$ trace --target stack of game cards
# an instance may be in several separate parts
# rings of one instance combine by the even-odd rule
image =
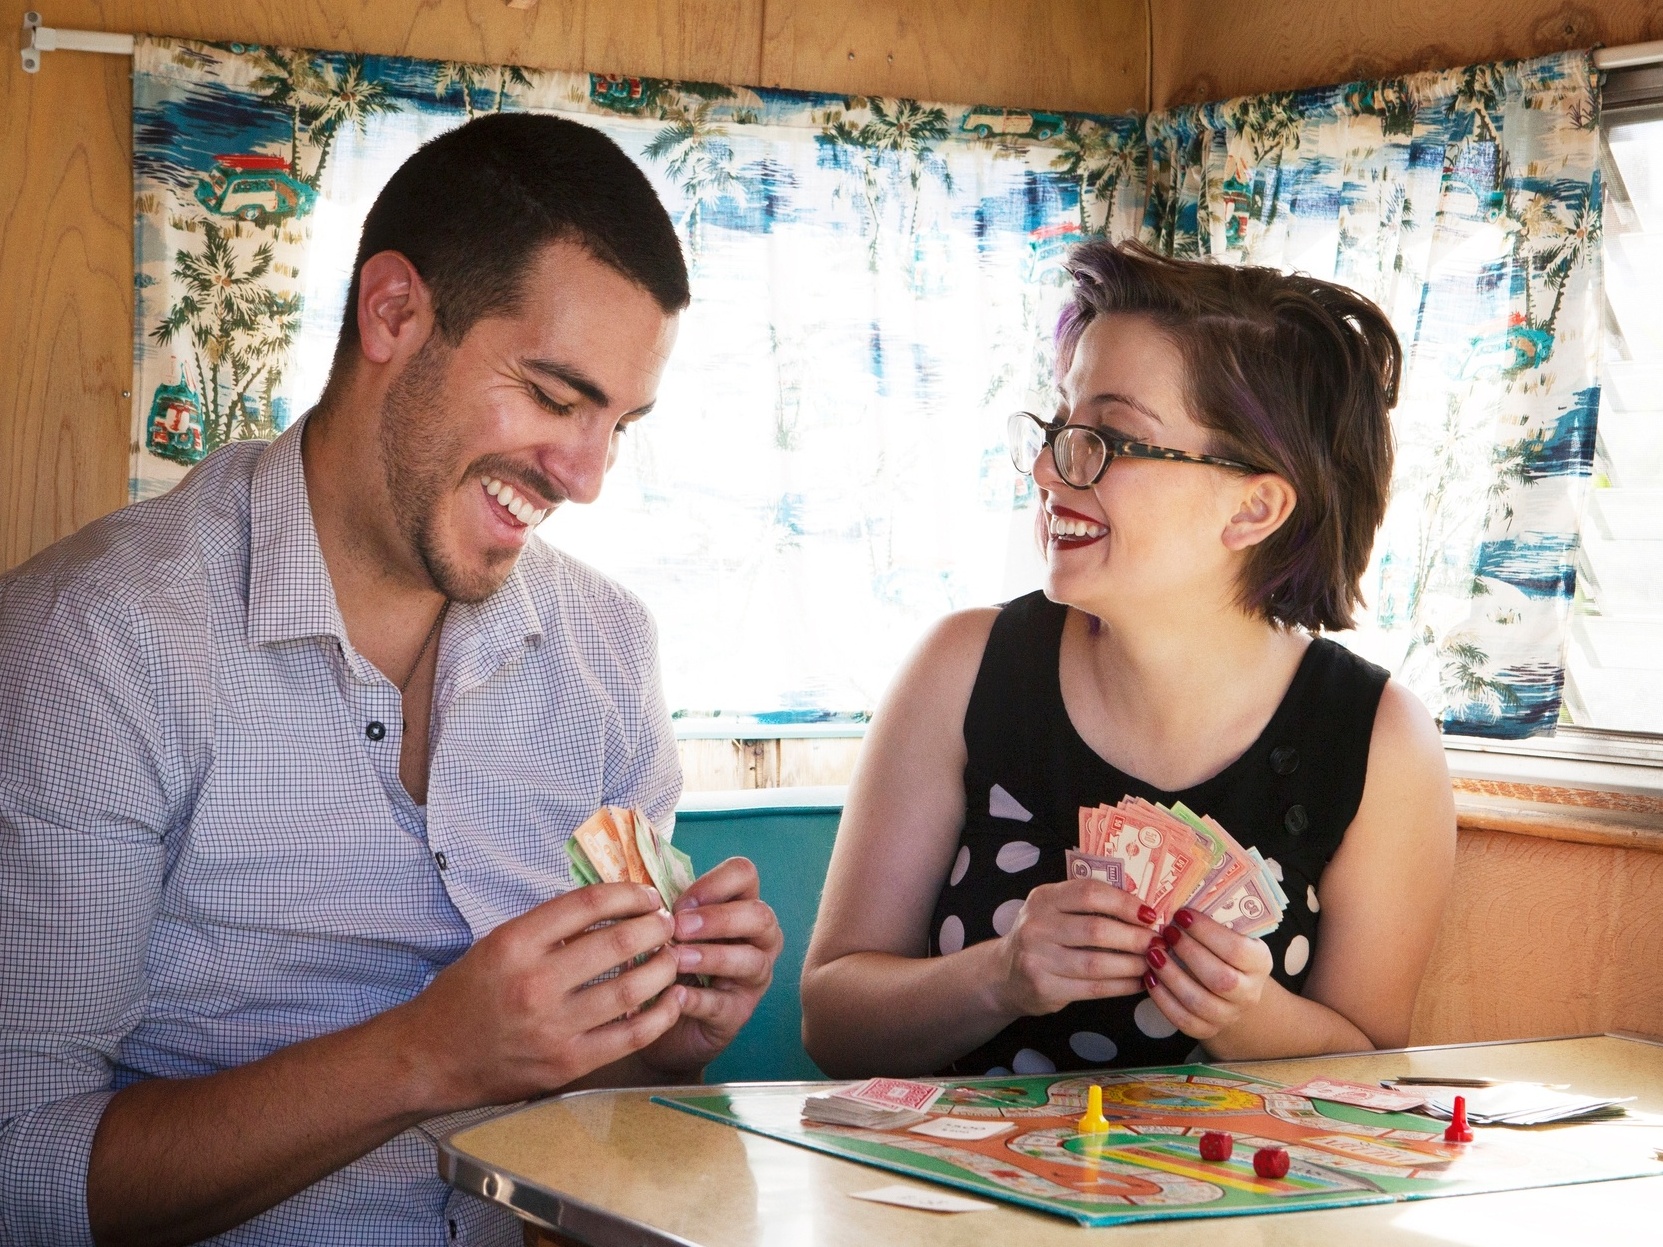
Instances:
[[[1244,848],[1214,819],[1197,815],[1179,802],[1170,808],[1128,796],[1116,806],[1082,807],[1079,812],[1079,849],[1066,853],[1069,878],[1098,878],[1133,892],[1144,904],[1155,910],[1162,926],[1182,907],[1198,911],[1242,934],[1259,938],[1278,927],[1288,899],[1256,848]]]
[[[931,1115],[927,1112],[943,1092],[939,1085],[898,1079],[877,1077],[858,1084],[806,1097],[802,1111],[802,1118],[811,1122],[871,1129],[904,1129],[924,1121]]]
[[[605,806],[574,831],[565,848],[575,877],[581,886],[602,882],[632,882],[654,886],[668,910],[697,877],[690,858],[659,835],[646,815],[638,810]]]

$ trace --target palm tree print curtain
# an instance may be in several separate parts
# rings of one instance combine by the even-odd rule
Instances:
[[[379,186],[419,143],[484,111],[538,110],[576,117],[609,133],[648,173],[674,217],[692,264],[695,296],[654,417],[636,428],[599,504],[556,515],[546,535],[641,592],[660,619],[669,694],[680,715],[766,723],[867,714],[911,638],[935,615],[1030,588],[1032,490],[1010,471],[1000,439],[1008,410],[1049,400],[1051,338],[1067,246],[1086,235],[1138,236],[1172,252],[1295,267],[1355,284],[1391,311],[1411,354],[1409,395],[1400,414],[1398,500],[1370,577],[1376,615],[1354,642],[1410,677],[1452,730],[1518,735],[1550,726],[1556,712],[1579,494],[1593,446],[1597,95],[1586,58],[1574,56],[1137,116],[1105,117],[990,105],[957,105],[144,38],[135,52],[136,323],[133,497],[153,496],[219,444],[281,432],[320,392],[337,331],[359,225]]]
[[[610,134],[649,174],[678,226],[692,267],[695,296],[654,416],[634,428],[599,504],[557,513],[544,535],[642,593],[660,622],[669,696],[678,712],[780,721],[866,715],[913,637],[941,612],[1002,597],[1009,563],[1025,568],[1033,537],[1022,508],[1032,489],[1011,470],[1002,442],[1004,417],[1048,385],[1047,349],[1067,246],[1090,231],[1132,232],[1142,210],[1142,121],[331,53],[141,38],[134,59],[137,288],[134,497],[163,491],[206,453],[232,439],[275,435],[306,409],[325,381],[362,216],[391,171],[423,141],[484,111],[533,110],[573,116]]]
[[[1412,683],[1451,732],[1510,737],[1550,730],[1558,716],[1582,502],[1593,461],[1601,307],[1598,83],[1588,55],[1573,54],[1180,108],[1149,118],[1149,182],[1142,236],[1173,254],[1296,270],[1342,282],[1369,296],[1390,314],[1407,353],[1406,385],[1394,418],[1398,455],[1392,506],[1366,582],[1372,615],[1350,641]]]

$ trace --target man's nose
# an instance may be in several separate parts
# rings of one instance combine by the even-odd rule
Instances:
[[[599,497],[606,473],[615,457],[617,437],[612,424],[597,422],[595,426],[586,429],[562,457],[560,474],[567,486],[569,500],[581,504],[592,503]]]

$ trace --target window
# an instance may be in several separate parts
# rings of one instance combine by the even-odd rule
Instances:
[[[1585,513],[1567,668],[1563,722],[1582,727],[1626,732],[1663,733],[1663,104],[1608,106],[1603,126],[1602,171],[1605,193],[1603,248],[1606,295],[1595,474]],[[1620,100],[1623,83],[1614,80],[1611,92]]]

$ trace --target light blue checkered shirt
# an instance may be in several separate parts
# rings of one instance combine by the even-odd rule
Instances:
[[[274,443],[238,443],[211,456],[173,491],[95,522],[0,580],[0,1239],[11,1245],[90,1243],[84,1187],[93,1133],[114,1091],[146,1077],[206,1075],[358,1022],[409,999],[494,926],[573,886],[562,846],[572,829],[604,802],[636,806],[667,825],[682,782],[657,667],[655,628],[639,600],[587,567],[533,539],[506,584],[484,603],[452,605],[439,643],[427,807],[413,804],[399,780],[400,692],[349,644],[310,515],[295,426]],[[503,1211],[450,1189],[438,1178],[430,1135],[414,1129],[215,1241],[231,1244],[519,1243],[519,1231]]]

